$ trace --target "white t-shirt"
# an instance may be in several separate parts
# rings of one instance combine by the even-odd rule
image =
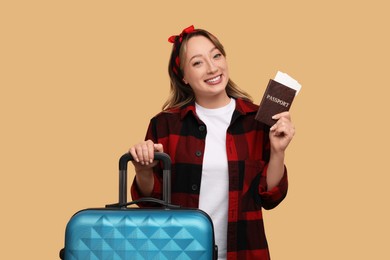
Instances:
[[[200,119],[206,124],[207,132],[205,144],[199,202],[199,208],[209,214],[214,224],[215,238],[218,249],[218,259],[226,259],[227,243],[228,206],[229,188],[228,166],[226,148],[226,131],[231,121],[232,115],[235,109],[235,99],[232,98],[229,104],[223,107],[215,109],[208,109],[195,104],[196,108],[196,112]]]

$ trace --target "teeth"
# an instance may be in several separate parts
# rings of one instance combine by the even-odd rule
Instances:
[[[212,83],[218,81],[220,78],[220,76],[218,76],[214,78],[206,81],[207,82],[208,82]]]

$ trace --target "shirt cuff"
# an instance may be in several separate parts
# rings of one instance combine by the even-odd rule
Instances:
[[[265,189],[267,190],[260,191],[260,195],[262,203],[262,207],[265,209],[273,209],[283,201],[287,194],[288,186],[287,170],[285,166],[284,168],[284,172],[283,176],[278,185],[273,188],[270,190]]]

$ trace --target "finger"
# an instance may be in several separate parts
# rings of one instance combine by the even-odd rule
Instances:
[[[137,154],[136,151],[135,147],[134,146],[130,148],[129,151],[129,152],[133,158],[136,162],[139,162],[139,159]]]
[[[282,131],[285,131],[286,127],[286,123],[281,119],[280,119],[270,128],[271,132],[275,132],[273,133],[278,135],[284,132]]]
[[[143,163],[147,165],[148,164],[150,159],[149,152],[149,148],[146,142],[142,143],[141,147],[141,151],[143,158]]]
[[[273,132],[274,135],[279,136],[283,136],[287,138],[291,138],[293,137],[295,133],[295,129],[293,125],[290,123],[281,121],[275,125],[275,127],[272,132]]]
[[[273,116],[272,118],[276,120],[277,120],[275,124],[271,127],[271,131],[276,129],[276,127],[281,126],[287,125],[291,124],[291,119],[290,115],[288,111],[278,114]]]
[[[280,120],[277,121],[270,129],[270,131],[281,131],[281,127],[282,129],[285,125],[285,122],[284,121],[280,119]]]
[[[152,140],[148,140],[143,143],[143,150],[145,162],[148,166],[148,164],[153,162],[154,158],[154,153],[155,151],[154,146],[154,142]]]
[[[139,160],[139,161],[142,165],[145,164],[145,156],[143,146],[144,148],[144,143],[140,143],[135,146],[135,151]]]
[[[163,152],[164,151],[163,146],[163,145],[159,143],[160,144],[154,144],[154,150],[157,152]]]
[[[279,124],[277,125],[276,125],[272,131],[272,133],[276,136],[280,136],[285,135],[285,127],[280,124]]]
[[[152,163],[154,159],[154,143],[152,141],[148,141],[147,143],[148,153],[149,163]]]
[[[276,114],[273,116],[272,115],[272,119],[277,120],[282,119],[280,118],[285,118],[289,120],[291,120],[291,116],[289,112],[290,111],[286,111],[284,112],[283,112]]]

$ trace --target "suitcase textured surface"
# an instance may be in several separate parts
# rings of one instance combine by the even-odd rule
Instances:
[[[169,260],[176,259],[213,259],[213,240],[212,227],[207,216],[196,210],[177,209],[159,210],[152,209],[98,210],[91,209],[82,211],[73,216],[68,224],[66,232],[66,242],[65,253],[66,259],[165,259]]]
[[[213,224],[209,216],[201,210],[174,207],[170,204],[170,187],[164,184],[164,208],[130,208],[126,207],[127,179],[127,162],[133,158],[124,155],[125,159],[120,163],[119,203],[111,205],[106,208],[80,210],[74,215],[67,224],[65,234],[65,247],[61,253],[61,258],[68,260],[76,260],[86,259],[91,260],[100,259],[159,259],[163,260],[182,259],[192,259],[203,260],[217,259],[217,250],[215,245]],[[164,163],[164,181],[169,184],[170,178],[170,161]],[[163,153],[163,159],[168,160]]]

